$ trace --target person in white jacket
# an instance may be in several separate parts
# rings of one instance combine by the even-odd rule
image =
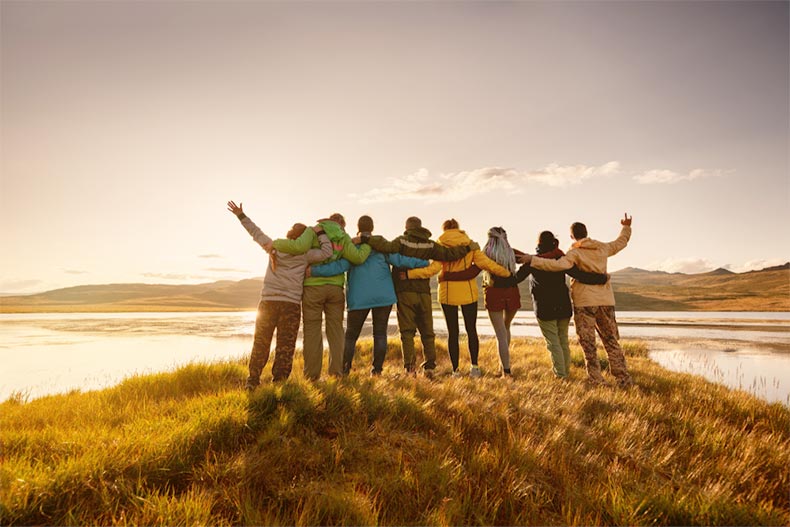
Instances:
[[[584,284],[576,280],[571,281],[571,295],[573,303],[574,321],[579,342],[584,352],[587,372],[589,381],[594,384],[605,384],[596,351],[595,334],[597,328],[607,353],[611,372],[619,386],[624,387],[630,386],[633,382],[626,368],[625,358],[619,343],[619,335],[615,314],[615,303],[611,280],[602,285]],[[532,268],[549,271],[560,271],[569,269],[575,265],[583,271],[607,274],[607,258],[616,254],[626,247],[630,238],[632,218],[626,214],[621,221],[622,228],[619,237],[611,242],[605,243],[589,238],[585,224],[577,222],[571,225],[571,237],[575,241],[564,257],[555,260],[525,255],[518,258],[521,263],[529,263]]]

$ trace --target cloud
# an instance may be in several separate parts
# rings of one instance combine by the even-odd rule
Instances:
[[[688,181],[712,177],[720,177],[724,175],[725,171],[718,169],[695,169],[687,173],[679,173],[671,170],[661,169],[654,169],[632,177],[637,183],[644,184],[674,184],[679,182]]]
[[[514,193],[521,192],[520,186],[531,182],[556,187],[563,187],[579,184],[590,178],[615,175],[619,172],[620,166],[619,162],[613,161],[600,166],[550,164],[539,170],[524,172],[511,168],[489,167],[466,171],[433,176],[424,168],[402,178],[390,178],[389,185],[372,189],[362,194],[351,194],[350,197],[358,199],[364,203],[387,202],[406,200],[421,200],[429,202],[444,202],[460,201],[493,191],[504,190]]]
[[[86,271],[81,270],[63,269],[63,272],[67,274],[79,275],[82,274],[88,274],[88,272]]]
[[[198,258],[222,258],[222,256],[218,254],[205,254],[201,255],[198,255]]]
[[[694,274],[708,272],[714,270],[715,266],[708,260],[704,259],[686,258],[677,259],[671,258],[660,262],[654,263],[648,266],[647,269],[675,273]]]

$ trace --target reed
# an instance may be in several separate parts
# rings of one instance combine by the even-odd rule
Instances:
[[[45,397],[28,402],[20,395],[0,405],[0,524],[7,525],[53,524],[134,525],[460,525],[602,524],[665,525],[787,525],[790,521],[790,410],[685,374],[667,372],[648,359],[644,342],[625,342],[628,365],[638,386],[627,390],[586,387],[579,347],[573,349],[574,366],[570,381],[554,380],[545,346],[537,339],[517,339],[512,345],[514,380],[496,377],[497,354],[494,340],[481,342],[482,379],[451,379],[444,344],[440,350],[439,377],[433,380],[400,375],[399,343],[392,339],[383,377],[368,377],[372,341],[360,341],[353,375],[342,380],[304,381],[298,354],[291,380],[276,386],[267,381],[251,395],[241,389],[247,370],[242,363],[191,364],[169,373],[133,377],[110,389]]]

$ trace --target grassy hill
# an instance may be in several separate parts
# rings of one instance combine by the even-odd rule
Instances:
[[[776,268],[737,274],[723,269],[707,273],[691,275],[650,271],[628,268],[611,274],[618,310],[655,311],[790,311],[790,263]],[[217,311],[254,309],[257,305],[262,283],[261,278],[237,281],[224,281],[195,285],[162,285],[128,284],[90,285],[55,290],[35,295],[0,297],[0,312],[43,312],[168,311]],[[528,280],[520,284],[523,308],[532,310]],[[431,286],[436,290],[436,277]]]
[[[371,359],[371,340],[359,343],[360,357],[350,378],[309,383],[301,377],[301,356],[297,354],[293,379],[279,386],[266,382],[250,396],[240,389],[247,370],[242,363],[193,364],[169,373],[134,377],[109,390],[44,397],[27,403],[22,396],[0,404],[0,525],[615,525],[788,525],[790,521],[790,410],[691,376],[665,371],[647,358],[645,344],[625,343],[629,366],[637,386],[626,391],[586,387],[580,350],[574,346],[571,380],[563,383],[552,378],[547,351],[538,340],[518,339],[513,343],[513,381],[486,375],[483,379],[398,377],[399,347],[393,340],[383,378],[370,378],[364,373]],[[482,342],[481,367],[494,371],[497,351],[492,340]],[[440,350],[440,370],[448,369],[445,349]]]

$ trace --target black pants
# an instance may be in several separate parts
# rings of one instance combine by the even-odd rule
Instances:
[[[459,331],[458,306],[452,305],[442,304],[442,308],[448,329],[448,350],[453,369],[457,371],[459,364]],[[479,340],[476,329],[476,324],[478,307],[476,302],[465,305],[461,306],[460,305],[464,321],[464,325],[468,338],[468,343],[471,361],[471,365],[477,365],[478,361],[479,347]]]
[[[392,309],[392,305],[372,308],[373,338],[373,360],[372,373],[381,373],[387,350],[387,333],[389,317]],[[356,343],[368,314],[372,310],[371,309],[350,310],[347,314],[347,328],[345,334],[345,342],[343,362],[343,370],[344,374],[349,374],[355,351]]]

